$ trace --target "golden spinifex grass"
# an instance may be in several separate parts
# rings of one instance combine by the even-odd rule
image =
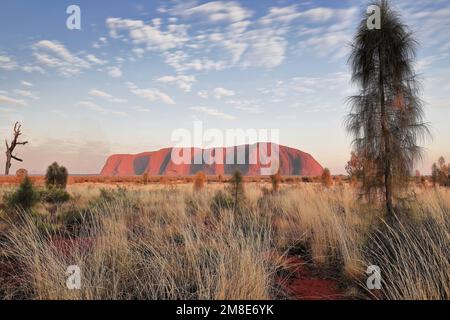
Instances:
[[[340,284],[343,290],[358,296],[394,299],[448,299],[450,295],[449,255],[450,205],[450,190],[442,188],[417,190],[413,199],[402,205],[397,221],[386,223],[382,211],[358,201],[355,191],[347,185],[325,188],[318,184],[283,185],[277,193],[263,192],[265,185],[258,183],[246,183],[244,200],[236,211],[224,184],[210,184],[197,191],[192,185],[162,186],[155,185],[116,187],[109,185],[75,185],[68,187],[73,200],[56,207],[56,220],[50,219],[49,206],[41,203],[29,212],[2,208],[0,290],[1,298],[50,299],[263,299],[288,298],[288,291],[283,285],[283,269],[287,267],[285,256],[300,255],[313,264],[327,269]],[[377,265],[381,268],[382,290],[376,293],[366,290],[367,265]],[[68,290],[66,286],[66,270],[69,265],[78,265],[82,272],[81,290]]]

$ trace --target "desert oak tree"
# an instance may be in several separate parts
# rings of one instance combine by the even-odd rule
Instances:
[[[427,125],[423,121],[423,104],[419,97],[419,88],[414,69],[415,53],[417,43],[407,26],[403,24],[398,13],[390,8],[388,1],[380,0],[372,4],[380,8],[380,28],[369,29],[367,25],[368,14],[363,17],[352,42],[352,50],[349,61],[352,71],[352,82],[358,86],[360,94],[350,97],[348,101],[351,109],[346,121],[347,130],[354,137],[353,146],[357,154],[363,157],[364,168],[363,173],[363,190],[366,195],[370,196],[379,192],[384,195],[383,199],[385,203],[388,217],[394,216],[393,200],[401,187],[406,186],[415,162],[421,155],[421,149],[418,144],[429,134]]]

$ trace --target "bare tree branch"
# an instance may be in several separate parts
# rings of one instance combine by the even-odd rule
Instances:
[[[6,153],[5,175],[8,175],[11,167],[11,160],[13,159],[19,162],[23,162],[23,160],[19,158],[15,155],[13,155],[13,153],[17,145],[24,145],[28,144],[28,141],[18,141],[18,139],[22,134],[21,130],[21,126],[19,122],[14,123],[13,134],[13,138],[10,144],[8,144],[8,142],[5,138],[6,152]]]
[[[17,160],[15,161],[23,162],[23,160],[19,158],[15,157],[17,156],[11,155],[11,158]]]

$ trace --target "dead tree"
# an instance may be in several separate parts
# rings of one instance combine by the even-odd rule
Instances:
[[[13,159],[20,162],[24,161],[16,156],[18,155],[13,155],[13,153],[17,145],[26,145],[29,141],[19,142],[18,139],[22,133],[21,132],[21,126],[17,121],[14,126],[13,139],[10,145],[9,145],[7,140],[5,138],[6,150],[6,158],[5,175],[9,175],[9,171],[11,167],[11,160]]]

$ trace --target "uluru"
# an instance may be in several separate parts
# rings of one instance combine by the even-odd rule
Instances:
[[[210,175],[231,175],[235,170],[239,170],[243,175],[250,176],[257,176],[261,175],[261,168],[266,167],[260,163],[255,163],[251,161],[251,153],[259,152],[259,147],[255,144],[249,145],[210,149],[190,148],[184,149],[190,152],[191,161],[188,163],[175,163],[172,159],[172,152],[175,148],[166,148],[155,151],[147,152],[136,154],[116,154],[109,156],[100,174],[103,176],[126,176],[141,175],[145,173],[152,175],[182,176],[193,175],[200,171]],[[279,147],[279,162],[280,174],[284,175],[309,176],[317,176],[321,175],[323,171],[323,167],[309,154],[296,149],[280,145],[274,145]],[[194,160],[194,156],[205,153],[213,155],[221,149],[222,149],[224,164],[214,163],[209,165],[203,161],[198,165]],[[237,159],[237,152],[240,148],[245,151],[245,160],[241,165]],[[227,155],[234,152],[235,161],[231,164],[226,159]],[[268,147],[269,153],[272,148]]]

